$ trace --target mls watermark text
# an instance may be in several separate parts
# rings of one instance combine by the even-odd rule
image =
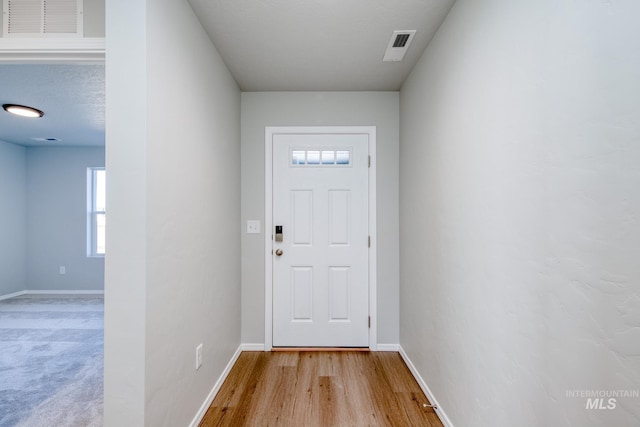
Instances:
[[[583,390],[566,390],[566,397],[571,398],[582,398],[586,399],[585,409],[589,410],[614,410],[618,403],[618,399],[625,398],[640,398],[640,390]]]

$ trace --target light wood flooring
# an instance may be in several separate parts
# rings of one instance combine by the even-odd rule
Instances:
[[[433,409],[424,406],[428,401],[398,353],[393,352],[315,351],[292,351],[288,352],[243,352],[240,356],[203,419],[200,426],[281,426],[304,427],[364,426],[443,426]]]

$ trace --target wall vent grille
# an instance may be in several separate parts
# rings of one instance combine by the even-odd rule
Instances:
[[[81,37],[83,29],[83,0],[3,0],[3,37],[33,37],[37,38],[48,37]]]
[[[397,62],[402,60],[416,33],[416,30],[408,30],[404,31],[394,31],[388,45],[382,60],[388,62]]]
[[[410,36],[410,34],[398,34],[395,39],[393,46],[395,48],[401,47],[405,47]]]

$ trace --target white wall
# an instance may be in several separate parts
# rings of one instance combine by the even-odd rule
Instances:
[[[240,244],[238,236],[240,221],[240,90],[186,1],[155,0],[148,3],[148,57],[147,233],[147,379],[147,426],[186,425],[193,417],[240,343]],[[204,344],[204,365],[198,372],[194,370],[195,350],[199,342]]]
[[[83,27],[84,37],[105,37],[105,0],[84,0],[83,13]]]
[[[104,290],[104,257],[87,257],[87,167],[104,167],[104,147],[28,147],[27,152],[27,256],[28,263],[27,290]],[[66,266],[66,275],[59,274],[59,266]]]
[[[26,148],[0,141],[0,296],[26,290],[27,268],[27,251],[26,247],[27,233],[27,223],[26,219],[27,207],[26,196],[27,184]]]
[[[105,425],[177,426],[189,425],[240,343],[240,248],[238,236],[240,212],[240,91],[186,1],[164,0],[112,3],[107,4],[107,165],[109,172],[109,225],[107,237],[109,248],[106,270]],[[204,347],[204,365],[195,371],[195,349],[200,342]]]
[[[242,94],[242,263],[242,341],[246,343],[264,343],[264,232],[264,203],[265,126],[329,126],[334,125],[377,126],[377,180],[378,268],[377,272],[378,304],[378,343],[398,343],[399,326],[398,301],[398,244],[398,157],[399,131],[398,104],[399,94],[394,92],[265,92]],[[260,219],[262,226],[262,234],[245,234],[248,219]]]
[[[401,343],[455,426],[571,426],[628,426],[640,424],[640,398],[618,398],[615,410],[586,410],[586,398],[567,397],[567,390],[638,390],[640,382],[640,226],[640,173],[640,78],[640,3],[633,1],[586,2],[487,0],[459,0],[401,90],[401,205]]]
[[[109,222],[106,232],[108,251],[105,258],[105,327],[104,368],[104,426],[144,426],[146,409],[145,380],[146,335],[146,234],[147,211],[146,207],[147,87],[146,79],[147,71],[146,47],[147,39],[147,2],[143,0],[131,1],[110,1],[106,3],[106,84],[106,166],[109,171],[107,194]]]

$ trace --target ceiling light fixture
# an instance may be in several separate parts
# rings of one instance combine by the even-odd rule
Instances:
[[[31,139],[35,141],[44,142],[58,142],[62,140],[60,138],[52,137],[32,137]]]
[[[31,107],[13,104],[4,104],[3,107],[4,110],[12,114],[24,117],[35,118],[41,118],[44,114],[42,111]]]

